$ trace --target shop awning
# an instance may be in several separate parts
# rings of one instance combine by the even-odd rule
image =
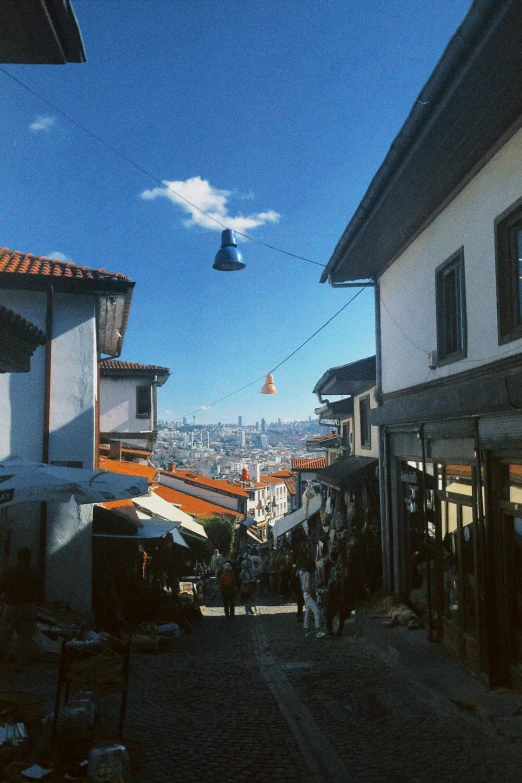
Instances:
[[[148,540],[161,538],[169,534],[172,536],[174,543],[185,548],[190,548],[183,538],[177,526],[172,527],[172,524],[162,520],[152,518],[148,518],[138,530],[135,535],[108,534],[100,533],[93,534],[93,538],[100,538],[118,540]]]
[[[317,480],[326,485],[339,490],[349,489],[364,478],[375,474],[375,468],[378,462],[376,458],[354,456],[356,455],[342,458],[336,461],[329,466],[321,470],[317,471]]]
[[[104,470],[96,471],[63,465],[55,465],[36,462],[17,457],[12,457],[0,463],[0,507],[26,502],[69,502],[73,497],[77,504],[86,504],[133,498],[146,492],[148,487],[148,479],[141,477],[114,473]]]
[[[286,533],[312,516],[320,511],[321,507],[321,496],[316,496],[309,501],[307,510],[304,506],[276,521],[273,527],[274,540],[277,541],[277,538]]]
[[[187,535],[206,540],[207,535],[203,526],[197,522],[189,515],[171,503],[165,500],[152,491],[151,494],[140,497],[134,498],[133,502],[137,508],[177,524]]]

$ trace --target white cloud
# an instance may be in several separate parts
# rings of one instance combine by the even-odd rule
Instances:
[[[64,262],[67,262],[72,263],[72,259],[67,256],[64,254],[58,251],[54,251],[46,256],[47,258]]]
[[[231,196],[231,191],[223,190],[213,187],[208,181],[196,176],[183,181],[163,181],[164,186],[144,191],[140,194],[143,200],[153,200],[159,197],[166,197],[189,214],[190,218],[182,222],[187,228],[196,225],[213,230],[222,231],[224,227],[198,210],[202,210],[231,229],[243,232],[251,230],[268,222],[278,222],[280,215],[273,210],[269,210],[244,216],[240,215],[233,216],[229,214],[228,203]]]
[[[34,122],[30,124],[29,128],[34,132],[41,131],[49,131],[56,123],[56,117],[42,115],[38,116]]]

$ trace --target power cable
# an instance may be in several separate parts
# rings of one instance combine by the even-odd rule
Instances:
[[[213,215],[207,212],[173,189],[165,182],[102,138],[97,134],[68,114],[4,68],[0,66],[0,71],[17,84],[52,109],[57,113],[107,149],[156,183],[173,193],[177,197],[225,229],[230,228]],[[236,234],[255,243],[285,255],[325,268],[327,265],[290,252],[264,242],[236,229],[233,229]]]
[[[290,359],[349,306],[367,287],[361,287],[358,292],[318,329],[277,365],[268,372],[272,373],[280,367]],[[259,382],[265,378],[265,374],[243,386],[231,392],[206,406],[200,406],[196,409],[174,419],[176,420],[194,414],[205,408],[210,408],[222,401],[230,397]]]

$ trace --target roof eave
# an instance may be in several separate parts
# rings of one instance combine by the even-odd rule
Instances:
[[[496,142],[505,134],[511,135],[519,126],[522,109],[522,73],[519,67],[512,68],[511,81],[500,89],[491,89],[491,61],[505,54],[508,65],[517,59],[513,52],[521,52],[516,19],[522,8],[521,0],[475,0],[465,19],[450,41],[443,55],[414,104],[411,111],[338,243],[319,281],[336,283],[377,277],[394,260],[437,214],[445,200],[451,200],[464,185],[468,177],[484,164]],[[447,148],[433,148],[437,127],[448,128],[459,105],[459,91],[475,96],[471,111],[465,111],[461,100],[460,120],[470,132],[466,157],[460,149],[459,164],[450,158],[456,147],[448,143]],[[418,208],[409,220],[379,218],[376,213],[397,201],[394,186],[403,190],[403,214],[408,212],[408,199]],[[409,185],[416,177],[418,182],[430,182],[430,187],[419,192]],[[380,232],[387,237],[386,247],[380,248],[374,237]],[[430,161],[435,170],[433,179],[427,169],[420,170],[420,163]],[[505,73],[499,67],[496,79],[506,82]],[[437,195],[431,185],[434,181],[440,184]],[[506,37],[509,33],[512,52],[510,56]],[[489,45],[487,62],[482,55]],[[477,132],[482,142],[477,144]],[[448,164],[445,173],[442,163]]]

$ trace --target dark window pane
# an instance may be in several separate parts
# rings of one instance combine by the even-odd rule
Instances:
[[[151,412],[151,390],[150,386],[138,386],[136,390],[136,415],[139,417],[143,417],[150,416]]]

